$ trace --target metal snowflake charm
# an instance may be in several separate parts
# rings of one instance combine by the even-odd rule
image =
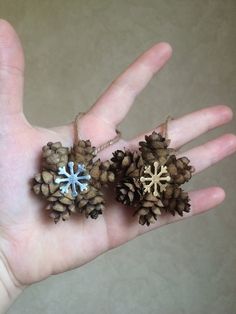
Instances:
[[[59,175],[63,175],[66,177],[62,178],[56,178],[55,181],[56,184],[65,183],[64,184],[60,186],[60,191],[64,194],[68,193],[68,190],[71,185],[72,195],[75,198],[78,194],[77,190],[77,186],[81,192],[87,189],[88,187],[88,182],[91,178],[90,174],[87,175],[83,173],[87,170],[83,164],[78,164],[77,167],[77,172],[74,172],[74,162],[70,161],[68,164],[69,170],[69,174],[67,171],[65,167],[66,166],[60,167],[59,168],[58,173]]]
[[[160,167],[159,161],[155,161],[154,164],[154,172],[151,171],[151,167],[150,165],[145,167],[144,172],[145,174],[149,175],[148,177],[142,176],[140,179],[143,185],[144,189],[144,193],[148,192],[149,193],[151,192],[151,188],[153,188],[153,195],[157,197],[157,196],[160,197],[159,191],[158,190],[158,186],[160,191],[161,192],[165,191],[167,186],[171,179],[169,175],[168,174],[167,168],[166,166],[162,166]]]

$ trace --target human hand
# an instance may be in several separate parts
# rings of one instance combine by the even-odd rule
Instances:
[[[47,277],[85,264],[104,252],[122,244],[149,230],[183,218],[166,216],[160,217],[156,223],[149,227],[139,225],[134,217],[118,203],[113,198],[108,200],[104,214],[96,220],[87,219],[81,215],[74,216],[67,222],[55,225],[46,217],[45,202],[34,195],[30,189],[29,182],[33,175],[38,172],[42,146],[49,142],[61,141],[64,146],[72,146],[74,139],[74,128],[73,123],[55,128],[47,129],[32,126],[25,118],[22,107],[24,60],[23,53],[18,37],[10,25],[6,21],[0,20],[0,136],[1,154],[0,158],[1,174],[0,183],[1,187],[0,208],[0,283],[0,294],[2,290],[2,308],[26,286]],[[116,127],[126,115],[135,98],[147,84],[154,74],[164,65],[171,55],[171,47],[167,44],[161,43],[154,46],[140,57],[118,78],[112,84],[85,116],[81,117],[79,134],[81,139],[90,139],[93,145],[97,146],[114,137]],[[194,139],[209,130],[229,122],[232,117],[232,111],[227,107],[222,105],[206,108],[169,122],[169,136],[172,148],[177,148]],[[202,146],[196,147],[183,154],[189,158],[197,173],[235,152],[236,148],[236,137],[231,134],[226,134]],[[191,210],[184,218],[201,213],[213,208],[222,202],[225,196],[224,191],[218,186],[190,192]],[[109,159],[112,151],[124,147],[134,149],[144,134],[130,141],[121,140],[101,153],[100,158]]]

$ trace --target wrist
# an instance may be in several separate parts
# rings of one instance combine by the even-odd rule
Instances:
[[[0,252],[0,314],[3,314],[19,295],[23,290],[24,286],[19,283],[12,272],[10,268],[4,255]]]

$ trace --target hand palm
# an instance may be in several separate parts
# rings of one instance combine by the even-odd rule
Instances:
[[[35,173],[39,171],[41,150],[42,146],[51,141],[61,141],[64,145],[69,146],[73,145],[74,135],[73,124],[51,129],[44,129],[31,126],[26,120],[22,112],[22,83],[23,57],[21,47],[14,31],[7,23],[2,21],[0,25],[0,65],[0,108],[1,112],[0,135],[1,155],[0,159],[1,171],[0,183],[1,187],[0,222],[0,255],[7,263],[14,277],[22,284],[29,284],[47,277],[51,274],[58,273],[82,265],[108,249],[119,245],[148,230],[179,219],[167,216],[163,217],[150,228],[139,226],[135,218],[126,210],[112,200],[108,200],[104,214],[96,220],[87,219],[81,215],[74,216],[69,222],[61,223],[55,225],[48,219],[44,210],[45,202],[33,194],[30,188],[30,180]],[[115,127],[126,114],[136,95],[143,89],[154,73],[160,69],[171,55],[170,47],[164,43],[155,46],[138,59],[112,85],[100,98],[87,115],[81,119],[80,136],[84,139],[90,139],[94,145],[99,145],[114,137],[115,133]],[[177,148],[199,135],[210,129],[229,121],[232,116],[231,110],[225,106],[217,106],[204,109],[173,121],[170,125],[169,135],[172,140],[172,146]],[[234,135],[225,135],[217,139],[184,153],[189,157],[197,172],[202,170],[235,151],[236,143]],[[223,200],[224,194],[221,188],[212,188],[191,192],[192,210],[188,216],[202,212],[217,205]],[[111,151],[119,148],[136,146],[140,137],[126,143],[122,140],[102,153],[100,157],[108,160],[111,156]],[[7,48],[1,48],[1,37],[7,42]],[[196,128],[192,128],[193,124],[200,121]],[[181,129],[190,130],[189,132],[181,132]],[[203,154],[205,163],[201,162]]]
[[[84,217],[73,217],[69,223],[62,223],[55,226],[52,221],[48,219],[47,214],[43,209],[45,206],[45,201],[38,198],[30,190],[30,177],[39,171],[39,160],[42,146],[49,141],[62,141],[64,145],[70,146],[73,137],[72,126],[63,127],[57,131],[31,127],[23,122],[17,122],[4,139],[0,140],[0,144],[4,152],[0,158],[0,163],[4,169],[0,181],[2,188],[0,219],[3,240],[1,244],[3,253],[9,262],[12,270],[16,275],[18,280],[23,283],[29,283],[43,279],[51,274],[64,271],[80,265],[90,260],[103,251],[109,248],[111,239],[107,233],[106,220],[109,220],[110,227],[115,220],[109,218],[113,211],[107,208],[105,215],[101,217],[96,221],[88,220]],[[109,130],[104,126],[104,134],[108,135],[102,139],[105,143],[109,138]],[[59,132],[63,129],[64,134],[67,128],[68,139],[62,137]],[[89,123],[89,117],[85,123]]]

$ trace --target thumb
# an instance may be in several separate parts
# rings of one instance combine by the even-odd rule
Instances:
[[[23,50],[19,39],[16,33],[11,25],[6,21],[0,19],[0,122],[7,122],[9,118],[22,113],[23,84],[24,60]]]

